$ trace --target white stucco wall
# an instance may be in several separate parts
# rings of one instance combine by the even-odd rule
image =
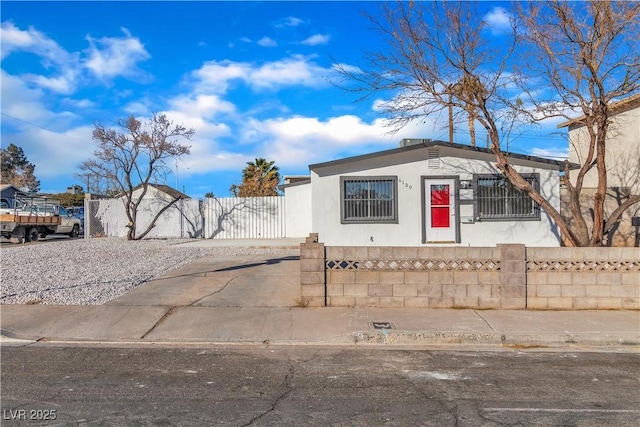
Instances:
[[[294,185],[284,188],[285,195],[286,210],[286,237],[295,238],[307,237],[312,231],[312,208],[311,183]]]
[[[376,158],[312,169],[312,218],[313,232],[318,232],[320,241],[328,245],[381,246],[423,246],[422,178],[428,176],[459,176],[461,180],[473,180],[473,174],[488,174],[499,173],[490,155],[470,154],[484,159],[473,160],[447,156],[447,150],[440,147],[440,156],[437,167],[427,160],[427,150],[415,150],[395,154],[391,157]],[[341,224],[340,209],[340,176],[384,176],[398,176],[398,224]],[[560,242],[558,231],[543,210],[540,220],[460,223],[460,246],[489,246],[501,243],[521,243],[530,246],[559,246]],[[538,164],[521,160],[515,169],[523,173],[539,173],[541,193],[559,210],[559,178],[557,169],[541,169]],[[473,205],[460,205],[460,216],[466,220],[473,220]],[[461,190],[460,198],[472,198],[472,190]]]

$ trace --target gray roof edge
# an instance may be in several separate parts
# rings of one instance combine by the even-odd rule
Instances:
[[[439,146],[468,151],[473,151],[481,153],[495,155],[490,149],[455,143],[451,143],[444,141],[437,140],[435,141],[430,141],[404,147],[395,148],[367,154],[349,157],[326,162],[318,163],[309,165],[310,170],[339,165],[376,158],[382,157],[399,153]],[[530,161],[538,163],[554,165],[560,169],[564,169],[564,161],[548,159],[536,156],[527,155],[514,153],[504,152],[507,157]],[[570,163],[570,169],[578,169],[581,165],[574,163]]]
[[[292,183],[279,185],[278,187],[279,189],[283,189],[293,187],[309,184],[311,183],[311,178],[309,177],[308,179],[302,180]]]
[[[168,195],[178,199],[191,199],[191,197],[170,186],[165,184],[153,183],[149,182],[147,185],[156,189]],[[143,183],[140,183],[132,188],[133,191],[143,187]],[[118,198],[123,197],[125,192],[121,192],[113,197]]]
[[[608,106],[610,107],[612,116],[637,108],[640,104],[640,93],[636,93],[620,100],[612,103]],[[583,122],[586,117],[585,115],[581,115],[576,117],[569,119],[557,125],[557,128],[562,128],[570,126],[574,124],[584,124]]]

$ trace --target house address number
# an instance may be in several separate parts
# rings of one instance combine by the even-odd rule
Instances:
[[[398,179],[399,184],[404,186],[409,189],[412,189],[412,185],[402,179]]]

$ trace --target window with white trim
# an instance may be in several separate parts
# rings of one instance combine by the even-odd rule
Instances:
[[[530,198],[527,193],[516,188],[506,177],[499,175],[475,175],[475,183],[476,217],[481,220],[540,220],[540,209],[538,204]],[[526,180],[539,192],[539,174],[523,174],[522,177]]]
[[[398,223],[397,206],[397,177],[384,176],[382,177],[341,177],[340,181],[341,187],[341,223]]]

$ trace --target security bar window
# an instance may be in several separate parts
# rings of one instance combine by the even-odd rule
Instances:
[[[516,188],[505,177],[498,175],[476,175],[476,199],[477,217],[482,220],[540,220],[540,209],[538,204],[531,199],[527,193]],[[539,174],[522,175],[539,192]]]
[[[342,223],[397,223],[397,177],[341,177],[341,219]]]

